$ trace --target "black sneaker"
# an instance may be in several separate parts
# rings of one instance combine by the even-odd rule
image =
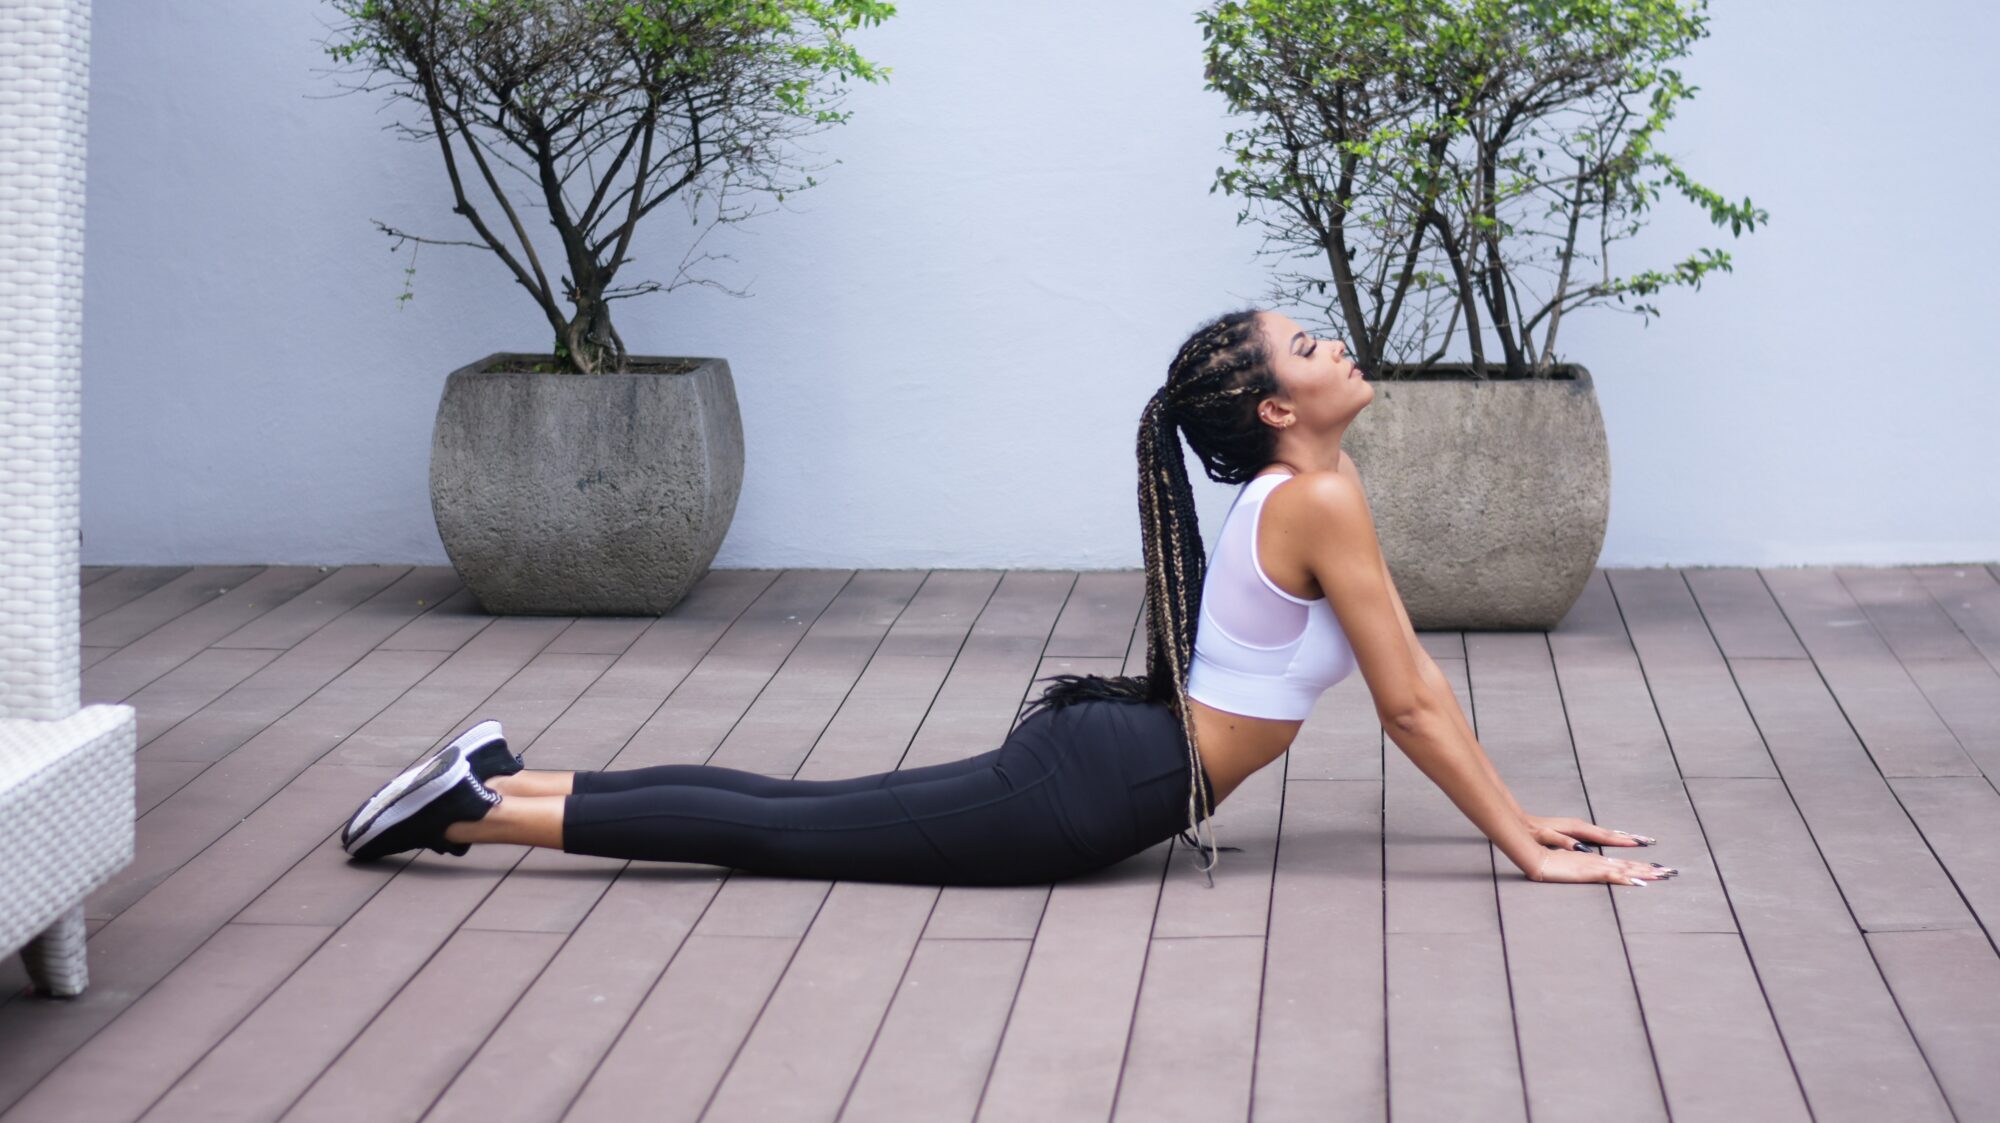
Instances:
[[[489,719],[476,723],[443,746],[422,758],[384,785],[352,815],[342,831],[341,840],[344,848],[352,850],[354,837],[386,807],[423,784],[429,784],[428,794],[437,794],[456,781],[457,775],[467,770],[483,782],[495,776],[515,773],[523,769],[520,758],[508,751],[499,721]],[[440,762],[446,762],[443,772],[439,770]]]
[[[487,719],[480,722],[461,733],[441,751],[460,751],[467,757],[472,773],[484,782],[496,776],[513,774],[523,770],[524,764],[520,756],[510,751],[498,720]]]
[[[401,797],[388,803],[370,820],[361,824],[344,846],[354,860],[368,861],[422,847],[441,853],[462,856],[470,850],[470,844],[447,841],[444,832],[451,823],[482,819],[502,797],[484,786],[460,758],[440,757],[433,767],[437,775],[423,778]],[[433,791],[436,782],[456,775],[441,791]]]
[[[469,770],[483,782],[492,776],[517,772],[522,767],[519,758],[508,752],[499,721],[489,719],[478,722],[392,778],[358,808],[341,831],[342,846],[352,853],[358,837],[390,804],[414,792],[424,801],[441,793]]]
[[[471,772],[483,782],[497,776],[514,774],[523,770],[524,764],[521,756],[510,751],[504,738],[497,738],[466,753]]]

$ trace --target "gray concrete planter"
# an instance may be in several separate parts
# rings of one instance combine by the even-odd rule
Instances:
[[[1579,597],[1599,557],[1608,518],[1610,468],[1603,419],[1588,370],[1577,364],[1558,365],[1554,379],[1472,379],[1469,364],[1442,364],[1430,377],[1375,379],[1376,397],[1351,423],[1342,442],[1362,471],[1386,562],[1415,627],[1442,630],[1554,628]]]
[[[443,393],[434,428],[430,482],[435,520],[448,557],[484,610],[493,614],[652,615],[669,611],[708,570],[732,520],[741,485],[744,453],[740,415],[728,363],[720,358],[629,357],[629,363],[655,369],[589,376],[513,370],[551,357],[498,352],[451,373]]]

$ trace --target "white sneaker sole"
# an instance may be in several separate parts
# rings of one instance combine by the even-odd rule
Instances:
[[[469,753],[481,745],[502,736],[500,723],[489,719],[476,724],[446,745],[427,755],[387,783],[356,812],[342,832],[343,849],[350,854],[411,815],[470,774]]]

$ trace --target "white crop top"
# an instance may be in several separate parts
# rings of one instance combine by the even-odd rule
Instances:
[[[1256,534],[1264,498],[1291,474],[1275,472],[1257,476],[1242,486],[1224,521],[1206,570],[1187,691],[1190,697],[1221,710],[1253,717],[1302,720],[1308,716],[1320,694],[1356,670],[1356,657],[1325,595],[1308,601],[1285,592],[1268,578],[1257,559]]]

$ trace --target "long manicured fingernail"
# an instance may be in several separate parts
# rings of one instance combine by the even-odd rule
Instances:
[[[1590,845],[1578,841],[1573,848],[1577,851],[1587,853],[1596,853]]]
[[[1628,879],[1632,885],[1643,887],[1645,883],[1644,880],[1636,878],[1632,878]]]

